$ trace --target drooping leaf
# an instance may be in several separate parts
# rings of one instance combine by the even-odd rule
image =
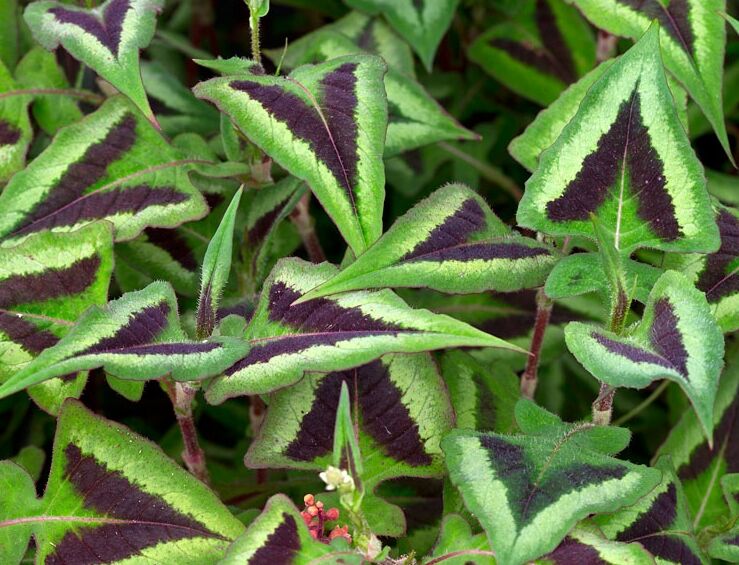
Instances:
[[[23,171],[15,175],[0,196],[0,240],[15,241],[36,232],[51,230],[66,231],[99,219],[107,219],[114,224],[116,241],[131,239],[148,226],[171,227],[205,215],[208,206],[188,178],[187,167],[191,160],[184,159],[120,96],[108,100],[100,109],[78,122],[60,130],[50,145]]]
[[[692,149],[675,111],[660,59],[658,29],[656,23],[637,44],[610,66],[588,91],[575,116],[565,127],[550,149],[542,154],[539,167],[529,180],[517,214],[518,224],[554,235],[581,235],[594,238],[591,215],[595,215],[604,229],[611,233],[614,246],[626,254],[641,246],[671,251],[713,252],[718,246],[719,240],[701,166]]]
[[[543,105],[553,102],[564,88],[592,69],[595,63],[596,47],[592,31],[575,8],[557,0],[534,0],[523,3],[523,7],[514,20],[497,23],[476,39],[468,51],[470,59],[478,63],[487,72],[515,92]]]
[[[60,45],[74,57],[94,70],[133,102],[149,120],[156,124],[156,120],[148,102],[141,79],[139,64],[139,51],[148,45],[154,34],[157,14],[163,6],[162,0],[108,0],[96,8],[86,9],[50,0],[32,2],[25,10],[24,17],[37,41],[47,49],[52,50]]]
[[[672,0],[668,3],[657,0],[570,0],[595,26],[618,36],[627,37],[638,40],[656,18],[663,31],[660,41],[665,65],[683,85],[711,123],[730,160],[732,156],[723,119],[722,94],[723,63],[726,38],[725,23],[721,15],[725,10],[725,0]]]
[[[473,535],[470,526],[463,517],[457,514],[449,514],[443,518],[440,528],[439,535],[430,558],[439,558],[450,555],[443,561],[449,565],[488,565],[491,561],[491,554],[490,545],[486,536],[482,533]],[[486,556],[484,552],[490,552]],[[424,562],[431,560],[427,558]]]
[[[217,403],[234,396],[246,394],[260,394],[288,386],[299,380],[306,371],[341,371],[362,365],[387,353],[410,353],[459,346],[508,348],[520,352],[519,348],[447,316],[437,315],[427,311],[410,309],[404,301],[388,290],[370,292],[366,291],[346,293],[336,297],[315,299],[301,304],[293,304],[306,292],[335,275],[337,268],[327,263],[315,265],[293,258],[278,262],[264,286],[259,304],[246,333],[253,347],[248,355],[226,370],[224,376],[213,380],[205,395],[211,403]]]
[[[305,295],[304,300],[365,288],[410,287],[426,287],[449,293],[478,293],[486,290],[515,291],[541,285],[556,259],[551,247],[531,239],[516,235],[499,220],[481,197],[464,186],[453,184],[441,188],[407,212],[370,248],[336,276]]]
[[[358,54],[339,58],[318,65],[302,66],[287,77],[268,76],[252,69],[251,73],[217,78],[195,85],[195,95],[215,103],[244,134],[293,175],[307,182],[354,252],[359,254],[378,238],[382,231],[382,212],[384,197],[384,170],[382,158],[387,112],[382,80],[386,67],[379,57]]]
[[[594,326],[576,322],[569,324],[565,331],[567,346],[580,363],[598,379],[613,386],[644,388],[657,379],[669,379],[679,384],[691,401],[710,443],[713,429],[713,410],[724,353],[724,338],[712,315],[704,294],[695,288],[685,276],[675,271],[666,271],[655,284],[647,302],[641,322],[628,336],[622,337]]]
[[[334,428],[342,384],[348,384],[354,421],[358,422],[359,449],[363,462],[362,483],[365,493],[363,505],[369,508],[367,518],[375,533],[397,536],[405,530],[405,521],[399,508],[380,499],[374,492],[380,483],[399,477],[442,477],[443,463],[439,444],[443,435],[451,429],[453,420],[452,409],[437,367],[428,353],[412,355],[390,355],[354,369],[326,374],[309,374],[295,386],[272,394],[266,419],[245,457],[246,465],[253,468],[294,468],[320,471],[333,463],[335,432]]]
[[[89,306],[105,304],[113,265],[112,239],[110,225],[102,221],[67,234],[37,234],[16,247],[0,249],[0,383],[9,380],[46,349],[55,345],[66,335],[72,325]],[[62,377],[31,388],[29,392],[39,405],[51,413],[56,414],[66,396],[79,396],[85,384],[86,377],[71,371]]]
[[[14,95],[0,98],[0,183],[6,181],[17,171],[24,167],[28,148],[32,139],[32,130],[28,112],[28,107],[32,96],[24,95]],[[0,95],[19,89],[7,67],[0,60]]]
[[[402,37],[406,39],[419,56],[427,70],[430,71],[437,48],[452,21],[459,0],[345,0],[348,5],[358,10],[371,14],[381,14],[398,33]]]
[[[135,380],[150,380],[169,374],[176,380],[197,380],[219,374],[247,352],[249,348],[245,341],[235,338],[221,338],[210,341],[191,342],[186,339],[179,325],[176,300],[173,289],[166,282],[156,282],[140,291],[128,293],[119,299],[111,302],[104,308],[95,307],[88,310],[62,339],[41,353],[28,365],[14,374],[0,386],[0,398],[34,384],[69,373],[101,367],[114,376]]]
[[[554,415],[536,406],[530,401],[522,400],[517,407],[517,421],[525,433],[520,435],[483,434],[464,430],[454,430],[441,442],[452,481],[460,491],[469,510],[480,520],[499,562],[519,565],[553,550],[561,542],[577,521],[593,513],[608,511],[632,504],[656,486],[660,479],[660,471],[616,459],[610,455],[623,449],[629,440],[629,432],[621,428],[608,428],[584,424],[564,424]]]
[[[164,455],[159,447],[122,426],[94,415],[76,401],[66,401],[58,421],[50,473],[44,497],[37,501],[32,482],[25,472],[7,462],[0,463],[0,473],[12,496],[0,502],[0,549],[5,542],[17,556],[22,556],[31,535],[36,539],[37,562],[49,565],[57,563],[119,563],[128,560],[139,562],[215,563],[222,557],[230,542],[241,534],[243,526],[208,488]]]

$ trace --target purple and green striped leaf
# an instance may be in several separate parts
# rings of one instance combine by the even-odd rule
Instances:
[[[339,58],[321,64],[301,66],[287,77],[266,76],[258,66],[249,73],[216,78],[198,84],[194,89],[196,96],[209,100],[229,116],[234,124],[251,140],[293,175],[307,182],[354,252],[359,255],[381,235],[385,178],[382,158],[387,118],[387,106],[382,81],[387,66],[376,56],[358,54]]]
[[[453,414],[447,393],[435,362],[428,353],[413,355],[389,355],[358,368],[324,374],[310,373],[296,385],[271,395],[266,419],[245,457],[246,466],[253,468],[293,468],[319,471],[332,464],[334,452],[334,429],[342,384],[346,383],[350,392],[353,420],[358,423],[359,450],[362,454],[363,470],[361,477],[366,502],[373,498],[367,518],[374,532],[379,535],[401,535],[405,528],[402,510],[379,499],[374,491],[381,482],[400,477],[443,477],[443,459],[439,445],[443,435],[452,428]]]
[[[132,239],[147,227],[173,227],[206,214],[207,207],[203,198],[189,180],[188,172],[193,160],[186,159],[174,148],[122,97],[114,97],[105,102],[97,111],[78,122],[60,130],[51,143],[29,166],[14,176],[0,196],[0,239],[4,243],[17,241],[31,234],[47,230],[68,231],[96,220],[105,219],[113,223],[116,241]]]
[[[596,216],[617,249],[627,254],[640,247],[649,247],[669,251],[713,252],[718,248],[719,239],[701,165],[692,149],[676,112],[660,58],[658,25],[654,24],[637,44],[610,66],[588,91],[574,117],[564,128],[554,144],[541,155],[539,166],[526,185],[526,191],[518,209],[517,218],[520,225],[554,235],[580,235],[595,238],[592,216]]]
[[[639,39],[656,18],[661,28],[661,45],[665,66],[680,81],[711,124],[727,155],[732,159],[723,116],[722,89],[724,54],[726,39],[726,26],[722,14],[726,8],[726,0],[672,0],[668,3],[660,0],[570,0],[595,26],[618,36]]]
[[[163,6],[163,0],[108,0],[96,8],[86,9],[51,0],[42,0],[31,3],[25,10],[24,17],[36,40],[49,51],[61,46],[75,58],[92,69],[130,99],[153,124],[157,123],[146,96],[142,82],[139,64],[139,50],[146,47],[154,35],[157,14]]]
[[[397,220],[383,236],[354,262],[328,281],[306,294],[302,301],[348,291],[371,288],[426,287],[448,293],[477,293],[489,290],[510,292],[541,285],[557,260],[552,248],[535,240],[516,235],[498,219],[482,198],[473,191],[461,185],[452,184],[439,189]]]
[[[480,520],[499,562],[514,565],[520,565],[554,550],[578,521],[591,514],[609,511],[633,504],[657,485],[660,479],[660,471],[613,458],[611,454],[621,450],[628,442],[629,434],[622,429],[597,427],[587,423],[563,424],[556,416],[536,407],[529,401],[520,401],[516,411],[518,423],[526,433],[518,435],[486,434],[463,430],[454,430],[443,439],[442,446],[452,482],[461,493],[466,506]]]
[[[58,421],[50,473],[44,496],[38,501],[30,478],[18,467],[13,468],[6,462],[0,463],[0,475],[14,495],[0,503],[0,550],[5,542],[16,555],[22,555],[32,534],[35,539],[37,562],[48,565],[68,563],[216,563],[222,558],[230,543],[243,532],[243,526],[208,488],[166,456],[158,446],[121,425],[98,417],[75,401],[66,401]]]
[[[279,261],[264,286],[259,303],[246,332],[251,348],[249,354],[226,370],[223,376],[212,381],[206,393],[206,399],[217,404],[233,396],[262,394],[292,385],[308,371],[330,372],[347,370],[367,363],[387,353],[412,353],[460,346],[505,348],[520,352],[524,350],[447,316],[434,314],[425,310],[414,310],[390,290],[352,292],[329,298],[321,298],[295,304],[305,293],[336,274],[337,268],[327,263],[316,265],[294,258]]]
[[[436,51],[452,20],[459,0],[345,0],[350,7],[372,15],[381,14],[396,31],[402,37],[408,42],[421,59],[427,71],[431,70]]]
[[[113,265],[113,248],[110,224],[98,222],[67,234],[38,234],[11,248],[0,248],[0,382],[7,382],[44,351],[58,343],[69,331],[73,324],[89,306],[105,304]],[[30,388],[29,393],[40,406],[55,415],[66,396],[79,396],[87,378],[72,371],[58,378]]]
[[[176,380],[197,380],[217,375],[247,353],[249,346],[243,339],[229,338],[194,342],[187,340],[179,324],[176,299],[172,287],[163,282],[157,282],[140,291],[128,293],[118,300],[112,301],[104,308],[96,307],[89,309],[66,335],[54,345],[46,349],[24,368],[14,374],[0,386],[0,398],[32,385],[74,372],[102,367],[113,376],[134,380],[149,380],[169,375]]]
[[[564,88],[575,82],[595,66],[596,47],[592,30],[576,9],[560,0],[535,0],[523,3],[524,6],[512,21],[498,23],[479,36],[469,48],[468,56],[496,79],[515,92],[544,106],[555,101]]]
[[[707,551],[712,558],[734,563],[739,562],[739,525],[736,525],[726,532],[719,535],[713,538],[708,546]]]
[[[616,387],[644,388],[656,380],[667,379],[678,383],[692,403],[710,443],[713,429],[713,410],[724,353],[724,338],[713,316],[704,294],[696,289],[685,276],[675,271],[668,271],[659,278],[648,298],[641,322],[626,336],[622,337],[593,325],[574,322],[567,326],[565,333],[568,348],[580,363],[599,380]]]
[[[28,110],[32,97],[27,95],[14,95],[0,98],[0,183],[4,183],[12,177],[14,173],[25,166],[27,152],[33,136]],[[0,60],[0,95],[16,90],[20,88],[5,65]]]

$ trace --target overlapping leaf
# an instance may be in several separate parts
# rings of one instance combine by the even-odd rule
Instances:
[[[523,3],[523,8],[514,20],[498,23],[477,38],[469,50],[469,57],[499,81],[521,95],[543,105],[553,102],[564,88],[592,69],[595,63],[595,43],[591,29],[576,9],[558,0],[534,0]]]
[[[243,532],[243,526],[208,488],[164,455],[159,447],[122,426],[96,416],[75,401],[67,401],[59,417],[49,477],[44,497],[36,500],[33,483],[22,469],[8,462],[0,462],[0,481],[12,495],[0,501],[0,550],[7,564],[19,563],[32,534],[35,539],[37,562],[50,565],[57,563],[117,563],[129,560],[140,562],[216,563],[224,554],[230,542]]]
[[[498,561],[514,565],[519,565],[555,549],[577,521],[593,513],[608,511],[632,504],[656,486],[660,479],[659,471],[616,459],[610,455],[622,450],[629,441],[629,431],[619,428],[596,427],[589,424],[563,424],[556,416],[541,409],[529,401],[521,400],[516,409],[517,422],[525,434],[519,435],[484,434],[462,430],[454,430],[441,442],[452,481],[460,491],[468,508],[480,521],[487,534]]]
[[[464,186],[452,184],[440,189],[418,204],[403,216],[370,248],[336,276],[307,294],[305,300],[357,289],[397,287],[426,287],[449,293],[475,293],[487,290],[514,291],[541,285],[557,260],[551,248],[532,239],[516,235],[499,220],[481,197]]]
[[[568,348],[583,366],[600,380],[614,386],[642,388],[659,379],[668,379],[678,383],[690,399],[710,441],[712,435],[713,409],[724,352],[724,341],[720,329],[713,318],[704,294],[696,289],[685,276],[675,271],[669,271],[662,275],[654,286],[647,302],[642,320],[629,336],[621,337],[594,326],[575,322],[568,325],[565,331]]]
[[[195,380],[219,374],[247,352],[249,346],[242,340],[234,338],[221,338],[217,340],[196,342],[187,341],[179,324],[176,300],[173,290],[167,283],[157,282],[140,291],[128,293],[118,300],[112,301],[104,308],[92,308],[83,315],[73,329],[54,345],[46,349],[22,370],[15,373],[0,387],[0,398],[34,384],[73,372],[101,367],[114,376],[135,380],[149,380],[169,374],[176,380]]]
[[[539,167],[529,180],[517,214],[519,224],[551,234],[594,236],[592,214],[612,237],[614,247],[626,253],[640,247],[651,247],[664,250],[714,252],[720,243],[700,164],[693,151],[677,116],[661,63],[659,51],[658,28],[655,24],[636,45],[610,66],[588,91],[575,116],[565,127],[550,149],[542,154]]]
[[[381,235],[384,192],[383,144],[387,120],[387,108],[382,81],[386,68],[379,57],[358,54],[339,58],[317,65],[300,67],[287,77],[265,76],[260,67],[252,68],[251,73],[217,78],[198,84],[194,89],[195,94],[216,104],[244,134],[293,175],[307,182],[356,255],[362,252]]]
[[[333,372],[360,366],[387,353],[410,353],[459,346],[484,347],[499,347],[522,351],[506,342],[447,316],[433,314],[427,311],[410,309],[404,301],[388,290],[345,293],[337,297],[317,299],[295,304],[305,293],[336,274],[337,268],[327,263],[313,265],[298,259],[284,259],[277,264],[265,284],[259,304],[245,335],[253,346],[248,355],[225,371],[225,375],[214,380],[207,390],[206,396],[210,402],[218,403],[230,397],[246,394],[260,394],[288,386],[299,380],[306,371]]]
[[[735,526],[728,531],[717,536],[711,540],[708,550],[711,557],[734,563],[739,561],[739,526]]]
[[[607,539],[600,530],[587,522],[583,522],[577,525],[557,547],[554,551],[535,561],[535,565],[569,565],[573,564],[624,565],[651,565],[654,561],[653,557],[638,543],[624,543]]]
[[[485,552],[490,552],[490,545],[484,533],[473,534],[470,525],[459,514],[449,514],[443,518],[439,531],[439,536],[432,553],[431,558],[440,558],[445,555],[444,561],[449,565],[488,565],[491,561],[491,555],[484,555]]]
[[[15,95],[0,98],[0,182],[5,182],[17,171],[25,166],[26,154],[32,138],[32,131],[28,111],[28,107],[32,97],[25,95]],[[19,89],[7,67],[0,60],[0,96]]]
[[[434,361],[427,353],[412,355],[390,355],[354,369],[326,374],[309,374],[296,385],[273,394],[270,399],[267,417],[244,459],[248,467],[294,468],[321,471],[333,462],[334,428],[342,383],[346,382],[351,392],[353,419],[358,422],[359,446],[363,461],[362,484],[365,491],[365,502],[370,510],[367,516],[374,533],[397,536],[405,530],[405,521],[400,509],[378,498],[374,491],[381,482],[400,477],[439,477],[443,475],[443,462],[439,444],[443,435],[452,428],[453,416],[447,393]]]
[[[59,131],[50,145],[20,173],[16,174],[0,196],[0,240],[12,241],[40,231],[53,230],[66,231],[99,219],[106,219],[114,223],[116,240],[132,239],[147,226],[171,227],[206,214],[207,207],[202,197],[188,179],[187,166],[191,161],[183,158],[120,96],[108,100],[99,110],[80,121]]]
[[[50,50],[61,46],[77,59],[90,67],[132,101],[152,122],[156,123],[142,84],[139,66],[139,50],[147,46],[154,35],[157,14],[163,5],[163,0],[108,0],[96,8],[86,9],[50,0],[43,0],[31,3],[23,15],[38,42]]]

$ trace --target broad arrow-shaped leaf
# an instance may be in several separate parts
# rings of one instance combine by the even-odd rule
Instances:
[[[360,292],[345,293],[337,297],[314,299],[301,304],[294,304],[308,290],[327,280],[337,272],[336,267],[327,263],[313,265],[298,259],[284,259],[276,265],[264,286],[259,304],[246,333],[253,347],[248,355],[225,371],[225,375],[214,380],[205,394],[210,402],[217,403],[237,395],[265,393],[294,384],[307,371],[341,371],[367,363],[387,353],[410,353],[458,346],[507,348],[521,352],[519,348],[447,316],[433,314],[427,311],[410,309],[405,302],[390,291]]]
[[[726,9],[726,0],[673,0],[666,2],[659,0],[571,0],[595,26],[616,35],[638,39],[656,18],[664,31],[661,35],[662,50],[666,66],[684,86],[711,123],[725,151],[732,158],[724,122],[722,104],[722,87],[724,54],[726,38],[725,23],[721,15]]]
[[[693,151],[677,116],[663,70],[659,52],[658,28],[655,23],[638,43],[617,61],[592,85],[575,115],[549,150],[541,155],[539,167],[529,180],[517,214],[518,224],[555,235],[581,235],[594,237],[591,215],[597,216],[599,222],[612,236],[614,246],[626,254],[641,246],[673,251],[713,252],[719,246],[719,240],[701,166]]]
[[[49,477],[44,497],[36,500],[32,481],[23,470],[6,462],[0,463],[0,482],[12,496],[0,502],[0,555],[22,556],[32,534],[35,539],[37,562],[48,565],[67,563],[216,563],[224,554],[230,542],[243,532],[243,526],[208,488],[166,456],[158,446],[118,424],[98,417],[75,401],[67,401],[59,416]]]
[[[650,565],[655,561],[648,551],[638,543],[626,543],[609,540],[597,527],[587,522],[582,522],[572,529],[555,550],[535,561],[534,565],[571,565],[575,564],[602,565]]]
[[[19,88],[8,70],[0,60],[0,182],[5,182],[17,171],[23,168],[25,164],[27,151],[33,136],[28,110],[32,97],[27,95],[9,95],[10,92]]]
[[[113,264],[113,249],[110,223],[98,222],[68,234],[38,234],[29,238],[20,245],[10,248],[0,248],[0,383],[15,377],[29,362],[48,348],[57,344],[83,312],[91,305],[105,305]],[[66,396],[79,396],[85,383],[85,377],[71,372],[60,374],[64,378],[52,380],[32,388],[28,391],[42,408],[55,414]]]
[[[668,379],[678,383],[690,399],[710,441],[712,436],[713,409],[724,353],[723,336],[712,315],[704,294],[696,289],[685,276],[675,271],[667,271],[655,284],[647,302],[642,320],[636,329],[628,337],[621,337],[592,325],[575,322],[568,325],[565,331],[567,346],[580,363],[598,379],[611,385],[642,388],[659,379]]]
[[[142,84],[139,66],[139,50],[147,46],[154,35],[157,14],[162,8],[163,0],[108,0],[98,7],[89,10],[50,0],[43,0],[31,3],[26,9],[24,17],[35,37],[45,48],[52,50],[60,45],[78,60],[90,67],[127,97],[156,125],[156,120],[150,107]]]
[[[470,59],[480,64],[485,71],[517,93],[543,105],[553,102],[564,88],[592,69],[595,63],[596,47],[591,29],[576,9],[558,0],[535,0],[523,3],[524,7],[513,21],[498,23],[477,38],[468,51]]]
[[[495,215],[482,198],[471,190],[461,185],[452,184],[443,187],[418,204],[398,220],[374,245],[336,276],[305,295],[304,300],[357,289],[397,287],[427,287],[449,293],[475,293],[487,290],[514,291],[543,284],[556,259],[551,248],[532,239],[514,235]]]
[[[216,104],[244,134],[292,174],[308,183],[357,256],[379,237],[382,231],[382,216],[384,197],[384,169],[382,158],[387,118],[387,108],[382,82],[386,67],[379,57],[368,55],[353,55],[332,60],[323,64],[302,66],[287,77],[276,77],[263,74],[259,67],[247,74],[216,78],[196,85],[195,94]]]
[[[99,110],[80,121],[60,130],[50,145],[20,173],[16,174],[0,196],[0,240],[11,241],[45,230],[66,231],[99,219],[106,219],[114,223],[116,240],[132,239],[147,226],[172,227],[206,214],[207,207],[202,197],[189,180],[187,166],[193,161],[185,159],[161,137],[159,133],[135,111],[123,97],[110,98]]]
[[[361,11],[371,14],[382,14],[401,36],[407,40],[419,56],[427,70],[430,71],[437,48],[452,21],[459,0],[345,0],[348,5]]]
[[[140,291],[128,293],[121,298],[111,302],[104,308],[92,308],[83,315],[73,329],[55,345],[46,349],[32,362],[0,386],[0,398],[36,383],[73,372],[101,367],[114,376],[135,380],[155,379],[170,373],[175,380],[195,380],[219,374],[247,352],[249,346],[242,340],[235,338],[222,338],[214,341],[188,342],[179,324],[176,299],[172,288],[165,282],[157,282]]]
[[[309,374],[296,385],[271,395],[267,417],[244,459],[248,467],[294,468],[320,471],[332,463],[334,440],[334,427],[342,383],[346,382],[351,393],[353,420],[358,423],[359,447],[363,462],[362,484],[365,491],[364,503],[370,509],[367,518],[375,534],[402,535],[405,521],[401,509],[378,498],[374,491],[380,482],[399,477],[441,477],[443,473],[442,453],[439,446],[442,436],[451,429],[453,420],[452,409],[436,364],[428,353],[412,355],[389,355],[355,369],[325,374]]]
[[[555,549],[577,521],[593,513],[609,511],[632,504],[658,484],[660,479],[660,471],[616,459],[610,455],[623,449],[630,438],[625,429],[596,427],[591,424],[564,424],[554,415],[522,399],[517,407],[517,419],[525,435],[482,434],[470,431],[454,430],[441,442],[452,482],[460,491],[468,508],[480,521],[487,534],[498,561],[512,565],[519,565]]]

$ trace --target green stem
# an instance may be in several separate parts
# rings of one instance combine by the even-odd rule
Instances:
[[[254,12],[250,12],[251,43],[252,58],[257,64],[261,65],[260,38],[259,22],[260,18],[255,15]]]
[[[613,425],[618,426],[623,424],[635,417],[656,400],[669,385],[669,381],[664,380],[647,398],[634,408],[624,415],[614,421]]]
[[[522,199],[523,193],[516,183],[499,169],[481,161],[453,146],[445,142],[439,142],[437,145],[447,152],[472,166],[485,178],[489,181],[499,186],[518,200]]]

